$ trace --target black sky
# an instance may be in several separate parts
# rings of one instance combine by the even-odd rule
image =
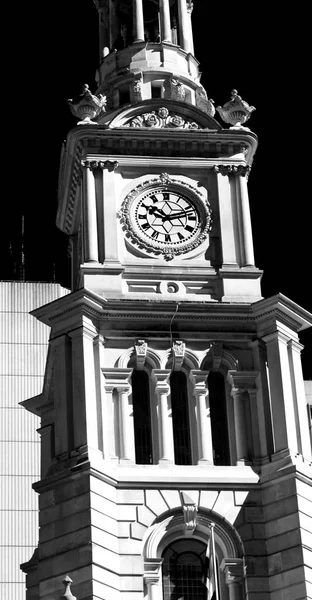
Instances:
[[[263,296],[269,296],[281,292],[306,309],[312,312],[311,241],[310,140],[311,116],[308,73],[308,16],[300,4],[286,8],[286,4],[225,2],[212,3],[207,0],[195,0],[193,15],[195,54],[201,65],[202,83],[217,106],[229,101],[231,89],[236,88],[245,101],[257,107],[247,125],[259,136],[259,145],[249,180],[249,189],[256,263],[264,272],[262,283]],[[66,100],[80,93],[83,84],[88,83],[92,91],[96,89],[94,77],[98,64],[97,13],[92,0],[61,0],[50,3],[32,3],[18,9],[18,15],[12,14],[11,40],[7,55],[12,58],[8,75],[10,90],[5,91],[8,113],[3,113],[2,120],[7,122],[10,134],[2,138],[4,148],[10,148],[6,161],[10,193],[3,200],[5,218],[2,224],[0,279],[12,278],[14,257],[9,250],[19,237],[23,214],[25,230],[26,277],[30,280],[57,280],[66,285],[68,273],[66,253],[67,241],[55,226],[57,184],[60,149],[69,129],[77,123],[67,107]],[[312,379],[312,335],[305,331],[301,336],[302,343],[310,346],[303,354],[304,376]]]

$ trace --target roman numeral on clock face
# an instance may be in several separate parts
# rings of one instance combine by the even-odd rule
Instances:
[[[171,240],[171,236],[169,234],[165,234],[165,242],[170,242]]]
[[[159,232],[155,230],[154,230],[151,237],[155,239],[157,239],[159,236]]]
[[[186,231],[192,232],[194,230],[194,226],[186,225],[185,228]]]
[[[177,232],[177,234],[179,238],[179,240],[183,240],[184,238],[185,237],[181,234],[183,233]]]
[[[150,227],[149,223],[145,222],[147,223],[143,223],[141,227],[143,227],[141,228],[145,230],[148,229]]]

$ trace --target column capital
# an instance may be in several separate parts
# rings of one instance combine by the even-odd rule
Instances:
[[[257,388],[256,384],[256,380],[259,374],[259,371],[241,371],[229,370],[228,372],[227,379],[232,387],[232,393],[241,392],[252,390],[256,390]]]
[[[151,559],[146,559],[144,562],[144,580],[147,585],[150,584],[158,584],[160,580],[160,569],[163,561],[162,557],[161,559],[157,558],[149,558]]]
[[[304,344],[303,346],[300,342],[293,339],[290,339],[287,344],[290,349],[300,354],[303,349],[304,349]]]
[[[193,391],[194,395],[201,394],[205,393],[206,395],[208,393],[207,384],[207,378],[209,374],[209,371],[196,370],[194,369],[190,371],[190,373],[189,378],[194,387]]]
[[[157,394],[167,394],[167,396],[170,392],[170,390],[169,379],[171,374],[171,370],[169,369],[153,369],[152,372],[152,379],[155,383],[155,390]]]
[[[243,581],[245,572],[244,563],[243,559],[237,558],[224,558],[222,561],[220,566],[225,575],[225,580],[228,585],[240,583]]]
[[[105,380],[105,384],[104,384],[106,391],[111,391],[115,389],[119,392],[124,391],[129,393],[131,389],[130,383],[130,379],[133,369],[125,368],[103,368],[101,370],[103,374]]]
[[[286,345],[287,345],[290,340],[290,337],[284,332],[277,329],[277,330],[274,331],[262,337],[262,338],[266,344],[267,345],[276,342],[280,342]]]
[[[250,170],[250,166],[246,165],[242,165],[222,164],[215,164],[217,165],[213,165],[213,170],[214,172],[222,174],[223,176],[230,175],[239,175],[243,177],[244,177],[248,174]]]

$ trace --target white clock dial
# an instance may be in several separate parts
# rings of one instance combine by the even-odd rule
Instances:
[[[175,246],[183,244],[194,238],[199,231],[200,225],[199,213],[193,202],[185,196],[177,192],[163,188],[149,191],[139,198],[133,207],[134,218],[136,227],[144,239],[150,239],[154,244],[158,245]]]

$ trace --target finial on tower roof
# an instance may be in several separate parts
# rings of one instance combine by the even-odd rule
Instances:
[[[224,122],[229,123],[233,126],[229,129],[249,129],[241,125],[248,120],[252,112],[257,109],[253,106],[249,106],[249,104],[242,100],[241,96],[239,96],[237,90],[233,89],[231,93],[231,99],[221,107],[218,105],[217,110]]]

